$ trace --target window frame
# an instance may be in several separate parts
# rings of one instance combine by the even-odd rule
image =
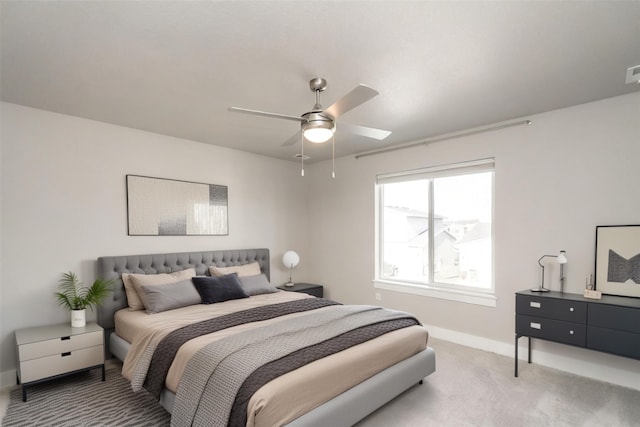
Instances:
[[[494,225],[495,209],[495,158],[487,158],[476,160],[435,166],[411,170],[380,174],[376,176],[375,194],[375,276],[373,283],[375,288],[398,292],[444,299],[493,307],[496,307],[495,284],[495,229]],[[434,229],[434,179],[445,177],[466,175],[481,172],[491,172],[491,277],[489,288],[480,288],[437,282],[434,279],[433,263],[434,259],[434,237],[431,233]],[[429,179],[429,244],[429,283],[406,280],[396,280],[384,277],[382,273],[383,264],[384,210],[382,193],[384,184],[403,182],[423,179]]]

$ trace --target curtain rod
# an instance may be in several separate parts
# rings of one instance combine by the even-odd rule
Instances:
[[[530,125],[534,122],[530,120],[520,120],[520,121],[488,126],[488,127],[475,128],[455,133],[447,134],[409,143],[357,153],[355,154],[355,158],[358,159],[362,157],[384,153],[422,145],[427,145],[431,143],[443,141],[460,137],[469,136],[486,132],[493,131],[510,127],[522,125]]]

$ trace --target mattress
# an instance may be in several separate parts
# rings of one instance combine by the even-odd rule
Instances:
[[[420,326],[412,326],[392,332],[311,363],[279,377],[260,388],[248,402],[247,426],[269,426],[286,424],[381,371],[426,349],[428,335],[427,330]],[[116,334],[132,344],[123,364],[123,376],[135,382],[136,368],[146,349],[155,345],[172,331],[202,319],[220,316],[245,309],[311,297],[305,294],[281,291],[276,293],[260,295],[208,305],[201,304],[150,315],[140,311],[119,310],[115,316]],[[166,386],[170,391],[176,392],[187,363],[193,354],[205,345],[236,333],[283,320],[292,322],[305,313],[295,313],[274,319],[237,326],[191,340],[180,348],[166,378]]]

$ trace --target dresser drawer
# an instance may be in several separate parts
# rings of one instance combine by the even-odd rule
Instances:
[[[520,315],[516,315],[516,332],[518,335],[544,339],[577,346],[585,346],[586,340],[586,325],[582,324],[530,316]]]
[[[87,333],[62,337],[23,344],[18,346],[19,361],[24,361],[52,355],[60,355],[60,354],[94,346],[103,345],[103,331],[96,331]]]
[[[591,304],[589,308],[588,317],[588,324],[597,327],[612,329],[640,334],[640,309],[636,308],[614,306],[603,304]]]
[[[516,294],[516,312],[519,314],[532,316],[567,321],[577,323],[586,323],[587,317],[587,304],[579,301],[562,300],[558,299]]]
[[[587,330],[587,348],[636,359],[640,359],[640,334],[631,333],[618,330],[589,326]]]
[[[94,366],[104,364],[104,349],[102,343],[100,345],[68,352],[63,352],[59,354],[47,356],[20,362],[20,382],[25,383]]]

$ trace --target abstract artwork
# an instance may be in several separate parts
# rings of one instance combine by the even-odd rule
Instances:
[[[128,235],[148,236],[153,235],[165,236],[170,235],[176,236],[195,235],[228,235],[228,188],[225,186],[134,175],[126,175],[127,189]]]
[[[640,225],[627,225],[623,226],[596,226],[596,264],[595,268],[596,278],[596,289],[605,294],[640,297]]]

